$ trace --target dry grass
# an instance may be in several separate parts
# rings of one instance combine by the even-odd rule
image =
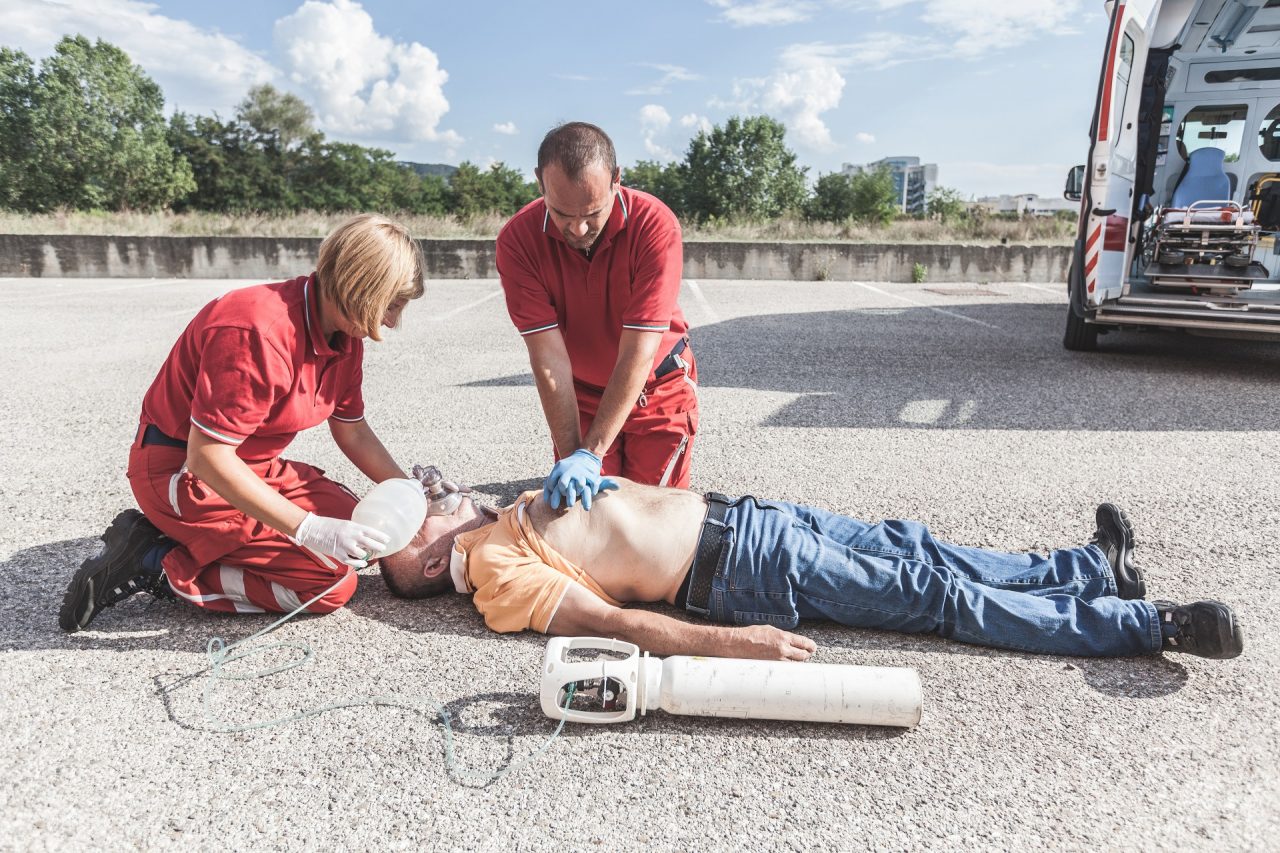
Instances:
[[[1075,222],[1046,216],[1017,220],[996,219],[966,220],[950,223],[905,219],[881,227],[810,222],[796,219],[783,219],[768,223],[718,224],[711,226],[687,226],[685,239],[703,241],[787,241],[885,243],[949,243],[1061,245],[1072,243]],[[0,234],[63,234],[133,236],[218,236],[323,237],[349,214],[310,212],[282,215],[232,215],[201,213],[107,213],[61,212],[35,216],[0,210]],[[415,234],[425,238],[494,238],[505,218],[494,214],[462,220],[452,217],[403,214],[394,216]]]

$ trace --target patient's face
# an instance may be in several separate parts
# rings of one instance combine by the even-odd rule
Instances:
[[[383,573],[394,577],[400,594],[409,597],[438,594],[452,588],[449,572],[450,559],[453,542],[458,535],[493,520],[469,498],[464,498],[452,514],[444,516],[428,516],[409,545],[398,553],[382,558],[380,566]]]
[[[431,564],[443,561],[443,570],[447,572],[449,558],[454,540],[457,536],[484,523],[485,519],[482,510],[468,497],[464,497],[453,513],[449,515],[426,516],[419,533],[423,546],[421,554],[425,573],[429,576],[439,573],[439,568],[431,572]]]

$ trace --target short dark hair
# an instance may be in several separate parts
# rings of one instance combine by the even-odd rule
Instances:
[[[603,165],[611,176],[617,171],[615,147],[609,137],[600,127],[584,122],[567,122],[559,125],[546,134],[538,150],[538,171],[553,163],[559,164],[569,179],[576,180],[583,170],[596,163]]]
[[[436,596],[455,589],[451,576],[447,571],[434,578],[426,578],[420,570],[404,564],[397,566],[387,565],[388,559],[383,557],[380,574],[389,591],[396,597],[406,599],[419,599]]]

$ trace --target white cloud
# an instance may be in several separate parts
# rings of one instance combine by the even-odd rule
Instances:
[[[671,116],[665,108],[656,104],[646,104],[639,112],[642,129],[655,132],[664,131],[671,124]]]
[[[821,42],[793,44],[782,50],[777,68],[767,77],[735,80],[732,99],[712,99],[712,106],[748,111],[763,111],[781,119],[799,144],[818,151],[828,151],[839,148],[821,116],[839,106],[846,82],[844,72],[851,70],[879,70],[908,61],[918,61],[932,55],[940,46],[925,39],[912,39],[890,32],[868,33],[855,43],[833,44]]]
[[[873,32],[854,42],[836,44],[821,42],[792,44],[783,49],[779,59],[783,67],[829,66],[841,70],[882,70],[908,62],[936,58],[944,46],[927,38],[909,37],[891,32]]]
[[[413,142],[440,142],[452,147],[463,141],[455,131],[439,129],[439,123],[450,108],[442,87],[449,78],[434,52],[418,42],[402,43],[377,33],[371,16],[355,0],[307,0],[291,14],[276,21],[273,35],[290,81],[314,105],[321,128],[341,135]]]
[[[640,63],[645,67],[652,68],[662,72],[662,77],[653,83],[626,90],[625,95],[659,95],[668,93],[671,82],[682,81],[692,81],[700,79],[699,75],[693,74],[686,67],[674,65],[657,63]]]
[[[817,4],[803,0],[722,0],[706,0],[709,4],[722,10],[720,19],[736,27],[785,25],[810,20]]]
[[[953,44],[952,56],[972,59],[994,49],[1005,48],[1025,42],[1045,33],[1058,35],[1075,32],[1081,12],[1081,0],[970,0],[926,0],[922,20],[958,37]]]
[[[493,126],[493,130],[498,133],[505,135],[516,135],[518,132],[517,128],[514,122],[509,121],[502,123],[495,123]]]
[[[1093,13],[1083,11],[1081,0],[864,0],[861,5],[883,11],[889,11],[913,5],[921,6],[920,21],[937,29],[947,45],[944,56],[969,59],[984,55],[990,51],[1018,45],[1043,34],[1060,35],[1078,32],[1079,28]]]
[[[121,48],[159,84],[165,93],[167,107],[192,112],[229,114],[251,86],[276,79],[280,74],[268,61],[222,33],[157,13],[156,4],[137,0],[0,0],[0,18],[3,22],[3,41],[6,46],[20,48],[37,59],[49,55],[62,35],[78,33],[95,40],[100,38]]]
[[[854,137],[857,142],[864,144],[871,144],[875,142],[876,138],[873,134],[865,132],[857,132]]]
[[[660,143],[657,137],[666,132],[671,123],[671,116],[665,108],[657,104],[647,104],[639,110],[639,119],[643,137],[644,147],[647,154],[660,160],[670,161],[675,159],[675,154],[670,148]]]
[[[693,113],[681,116],[680,123],[682,127],[693,129],[695,133],[698,132],[710,133],[713,128],[712,123],[708,117]]]

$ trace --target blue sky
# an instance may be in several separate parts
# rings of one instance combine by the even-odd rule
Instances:
[[[126,0],[0,0],[0,44],[45,56],[62,34],[78,32],[122,46],[166,90],[167,108],[229,116],[250,85],[265,81],[304,97],[329,137],[388,148],[402,159],[446,163],[501,161],[530,173],[538,141],[559,120],[595,121],[611,133],[624,166],[641,159],[679,159],[697,130],[736,115],[767,113],[787,124],[789,143],[811,176],[893,155],[915,155],[939,165],[939,182],[969,196],[1020,192],[1059,195],[1067,168],[1083,161],[1106,28],[1101,0],[656,0],[645,3],[398,2],[394,0],[221,0],[203,3]]]

